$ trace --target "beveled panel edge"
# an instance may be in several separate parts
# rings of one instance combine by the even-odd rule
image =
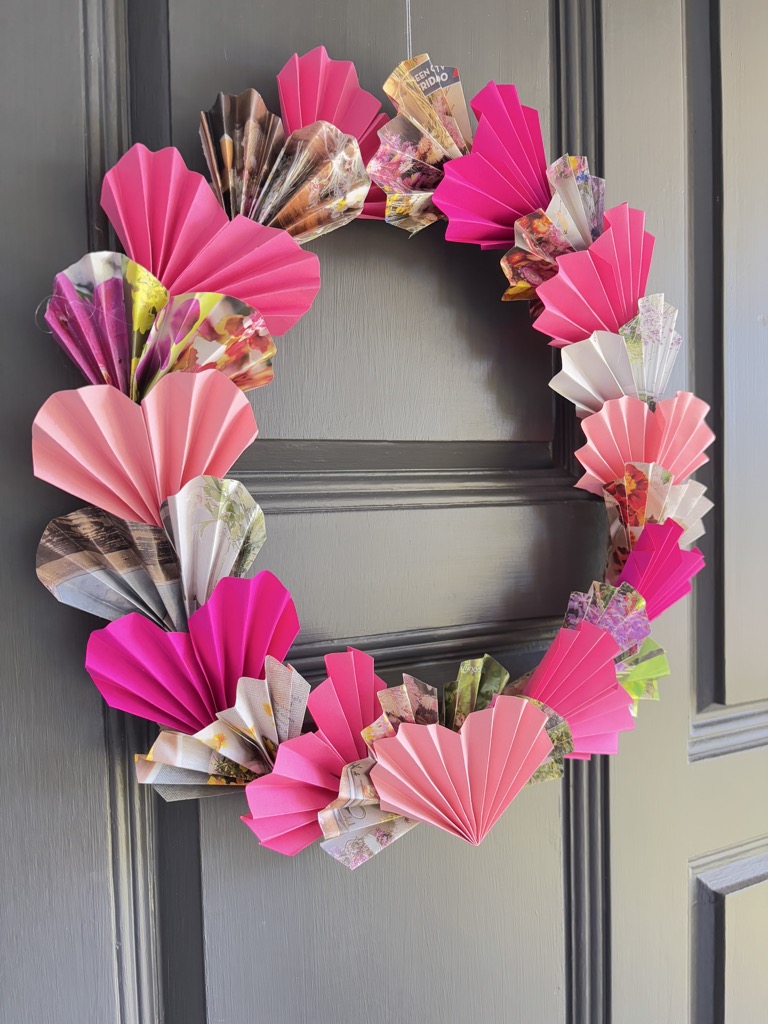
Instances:
[[[714,704],[703,710],[692,715],[690,721],[688,748],[688,761],[693,762],[743,751],[763,746],[768,744],[768,700],[748,704],[732,706]]]
[[[559,504],[594,500],[587,492],[574,489],[572,477],[560,470],[543,470],[537,473],[478,470],[456,471],[428,470],[404,471],[363,471],[237,472],[233,473],[251,492],[265,511],[271,515],[327,512],[380,511],[468,507],[537,505],[554,502]]]
[[[546,649],[562,622],[557,617],[507,622],[485,622],[429,629],[406,630],[385,634],[343,638],[315,638],[295,644],[289,653],[288,661],[312,682],[325,676],[322,657],[326,654],[344,650],[348,647],[358,647],[374,658],[377,672],[394,678],[402,671],[416,672],[423,669],[457,665],[462,660],[488,653],[511,669],[508,661],[527,656],[532,657]]]
[[[687,215],[689,263],[689,312],[688,335],[696,341],[688,346],[689,370],[693,388],[711,407],[709,420],[718,438],[709,452],[709,460],[695,475],[707,487],[715,507],[708,517],[705,534],[698,543],[707,563],[706,574],[694,583],[695,671],[692,676],[692,716],[725,702],[723,457],[724,415],[723,373],[724,357],[723,208],[722,97],[721,78],[719,0],[685,0],[683,7],[684,29],[685,102],[689,129],[687,137]]]
[[[692,858],[689,862],[690,970],[690,1020],[696,1024],[725,1024],[725,972],[726,964],[725,903],[727,894],[745,889],[768,879],[768,836],[761,836],[717,851]]]

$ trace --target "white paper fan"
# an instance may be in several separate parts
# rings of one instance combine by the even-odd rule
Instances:
[[[678,310],[664,301],[662,293],[640,298],[638,315],[620,329],[618,334],[597,330],[589,338],[565,347],[562,353],[562,370],[550,381],[550,387],[574,404],[578,415],[582,417],[598,411],[606,401],[627,395],[639,398],[653,407],[663,397],[683,339],[674,329]]]

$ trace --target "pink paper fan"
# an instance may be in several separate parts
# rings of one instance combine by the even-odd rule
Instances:
[[[366,166],[378,148],[378,131],[388,120],[387,114],[382,111],[380,99],[360,87],[356,70],[352,61],[331,60],[324,46],[319,46],[302,56],[295,53],[277,75],[282,117],[286,135],[319,120],[324,120],[357,139],[363,162]],[[385,216],[386,196],[377,185],[372,183],[360,218],[383,220]]]
[[[581,423],[588,442],[574,453],[586,471],[575,485],[601,496],[603,486],[623,477],[626,463],[658,463],[671,474],[676,483],[681,483],[709,459],[704,452],[714,439],[714,434],[704,421],[710,406],[690,392],[678,392],[676,396],[659,402],[654,412],[640,399],[628,396],[607,401],[599,412],[585,418]]]
[[[638,314],[638,301],[645,293],[655,239],[645,228],[645,215],[643,211],[631,208],[626,203],[606,211],[604,217],[606,231],[586,250],[557,257],[558,274],[537,287],[537,296],[545,309],[534,322],[534,327],[552,338],[551,344],[560,347],[586,339],[596,330],[615,332]]]
[[[448,216],[447,240],[474,243],[483,248],[509,248],[515,244],[515,220],[540,208],[546,208],[551,198],[551,191],[546,172],[547,167],[538,113],[535,109],[522,106],[515,86],[490,82],[474,98],[471,105],[479,120],[470,154],[454,159],[445,165],[445,173],[434,194],[434,204]]]
[[[371,770],[371,779],[379,795],[382,809],[432,824],[475,845],[479,844],[552,750],[552,744],[546,731],[547,715],[530,702],[514,696],[499,696],[492,707],[469,714],[458,733],[438,724],[423,726],[411,723],[401,723],[396,736],[376,741],[375,752],[378,762]]]
[[[647,523],[629,556],[617,583],[628,583],[645,598],[648,617],[651,621],[672,604],[688,594],[692,588],[691,580],[704,566],[704,557],[699,549],[682,550],[679,543],[684,531],[682,526],[669,518],[662,524]]]
[[[316,814],[338,796],[341,774],[344,766],[367,755],[367,747],[359,733],[379,716],[381,710],[375,695],[387,685],[374,674],[373,658],[351,648],[345,653],[327,655],[325,659],[328,678],[311,693],[307,705],[319,730],[280,744],[274,769],[270,776],[255,780],[245,788],[251,814],[242,818],[264,845],[291,856],[321,836]]]
[[[251,579],[226,577],[218,582],[209,601],[188,619],[189,633],[166,632],[142,615],[131,613],[92,633],[87,646],[86,669],[109,706],[153,721],[161,726],[192,734],[214,722],[217,713],[233,706],[240,677],[263,678],[265,658],[269,655],[282,662],[300,628],[295,607],[285,586],[269,572],[261,572]]]
[[[223,476],[258,433],[253,411],[243,392],[220,372],[194,374],[181,373],[164,376],[139,406],[115,388],[96,385],[55,393],[42,405],[31,430],[34,475],[120,518],[161,526],[160,505],[197,475]]]
[[[378,98],[360,87],[356,70],[352,61],[334,60],[329,57],[325,47],[321,45],[301,56],[295,53],[277,75],[282,118],[286,136],[296,130],[320,120],[328,121],[345,134],[353,135],[358,142],[363,160],[366,165],[378,147],[377,131],[388,119]]]
[[[105,176],[100,201],[128,255],[162,281],[163,285],[172,293],[214,292],[231,296],[260,310],[271,334],[280,336],[292,327],[309,309],[321,285],[317,255],[304,251],[285,231],[266,227],[239,215],[230,221],[203,177],[187,169],[177,149],[169,148],[154,152],[136,143]]]
[[[620,653],[619,646],[609,633],[590,623],[582,621],[575,629],[560,629],[542,661],[533,673],[524,690],[526,695],[545,704],[566,720],[573,736],[574,752],[568,757],[584,758],[597,753],[616,753],[618,748],[618,733],[635,727],[631,712],[632,698],[617,681],[614,659]]]

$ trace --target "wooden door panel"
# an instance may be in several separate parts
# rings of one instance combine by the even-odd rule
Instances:
[[[625,1024],[686,1020],[694,1024],[724,1024],[726,1011],[751,1024],[761,981],[745,981],[751,962],[744,936],[757,925],[765,847],[768,819],[761,788],[768,774],[765,704],[765,686],[752,688],[764,668],[754,640],[760,630],[749,602],[750,582],[741,590],[734,575],[747,565],[746,519],[734,522],[729,512],[754,485],[754,447],[746,449],[742,421],[758,416],[744,374],[754,371],[755,318],[743,320],[761,294],[743,261],[756,241],[744,224],[730,223],[737,195],[747,188],[746,152],[759,161],[766,140],[746,128],[754,64],[744,58],[745,38],[753,32],[757,5],[744,3],[751,27],[740,24],[733,3],[657,0],[643,7],[621,0],[605,9],[606,92],[615,102],[606,108],[606,164],[611,180],[621,180],[626,197],[649,212],[649,227],[658,237],[649,289],[665,287],[668,299],[679,307],[690,360],[677,370],[677,386],[693,389],[712,404],[711,422],[718,434],[709,465],[699,473],[717,504],[701,544],[709,564],[695,586],[695,601],[667,612],[654,631],[669,653],[673,671],[658,706],[642,707],[636,733],[624,739],[621,755],[611,765],[612,1000],[615,1018]],[[632,39],[632,61],[664,71],[644,78],[641,90],[629,79],[619,41]],[[736,900],[722,889],[724,877],[745,893]],[[650,127],[642,135],[643,160],[636,159],[639,123]],[[765,558],[750,552],[750,573],[757,574]],[[665,27],[652,38],[643,31],[648,22]],[[759,217],[759,199],[740,201]],[[741,318],[738,335],[728,318]],[[732,687],[732,672],[746,678]]]

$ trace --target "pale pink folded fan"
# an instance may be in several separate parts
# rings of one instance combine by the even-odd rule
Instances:
[[[96,385],[55,393],[46,401],[35,418],[32,429],[33,467],[38,477],[120,518],[161,526],[160,505],[197,475],[223,476],[257,434],[256,420],[247,398],[235,384],[218,371],[198,374],[171,374],[163,378],[139,406],[115,388]]]
[[[85,667],[109,706],[146,718],[162,726],[192,734],[214,722],[217,713],[233,706],[240,677],[263,678],[265,658],[269,655],[282,662],[300,628],[295,607],[287,589],[273,574],[263,571],[251,579],[227,577],[219,581],[209,601],[188,619],[189,633],[166,632],[142,615],[131,613],[90,634]]]
[[[603,486],[623,477],[626,463],[657,463],[671,474],[675,483],[682,483],[698,468],[709,460],[704,451],[714,441],[714,434],[704,420],[710,408],[705,402],[689,392],[678,392],[676,396],[658,403],[654,411],[640,399],[628,396],[607,401],[599,412],[585,418],[581,423],[588,442],[574,453],[586,471],[575,486],[601,495]]]
[[[670,518],[662,524],[646,524],[629,556],[617,582],[630,584],[645,598],[648,617],[651,621],[672,604],[688,594],[692,588],[691,580],[704,566],[704,557],[699,549],[684,550],[680,548],[680,540],[684,532],[683,527]]]
[[[525,685],[524,694],[543,703],[565,719],[571,731],[574,745],[573,753],[565,756],[583,759],[598,753],[616,753],[618,749],[618,733],[635,727],[631,711],[632,699],[617,680],[614,658],[620,653],[618,644],[609,633],[590,623],[582,621],[575,629],[560,629],[541,662]]]
[[[515,244],[515,220],[549,204],[551,191],[546,172],[547,167],[538,112],[521,104],[515,86],[489,82],[473,99],[471,105],[479,120],[470,154],[446,162],[444,177],[435,190],[434,203],[449,219],[446,235],[447,240],[477,244],[484,248],[509,248]]]
[[[374,674],[373,659],[361,652],[350,648],[347,652],[328,655],[325,660],[328,678],[311,693],[307,705],[318,730],[280,744],[273,773],[248,784],[246,791],[251,814],[242,818],[264,845],[279,852],[293,855],[322,835],[316,815],[338,796],[340,778],[344,766],[367,755],[367,748],[360,734],[381,712],[375,695],[387,685]]]
[[[154,152],[137,143],[105,175],[100,202],[130,258],[156,276],[173,293],[214,292],[232,296],[260,310],[272,335],[283,335],[310,308],[320,286],[319,265],[316,255],[304,251],[285,231],[267,227],[239,216],[230,221],[203,177],[187,168],[178,150],[170,148]]]
[[[360,87],[356,70],[352,61],[334,60],[329,57],[325,47],[321,45],[301,56],[295,53],[277,75],[282,118],[286,136],[319,120],[324,120],[357,139],[363,162],[366,166],[378,148],[378,131],[388,119],[378,98]],[[372,184],[360,217],[367,219],[385,219],[386,196],[377,185]]]
[[[537,296],[545,308],[534,322],[536,329],[550,336],[554,345],[559,347],[586,339],[596,330],[616,332],[638,314],[638,301],[645,293],[655,239],[645,228],[645,215],[643,211],[631,208],[626,203],[605,211],[604,219],[606,229],[588,249],[557,257],[558,274],[537,287]]]
[[[470,713],[457,733],[439,724],[423,725],[402,722],[396,736],[379,740],[375,745],[376,763],[371,771],[371,779],[379,795],[382,809],[432,824],[475,845],[479,844],[550,753],[553,745],[546,731],[547,715],[530,702],[515,696],[499,696],[492,707]]]

